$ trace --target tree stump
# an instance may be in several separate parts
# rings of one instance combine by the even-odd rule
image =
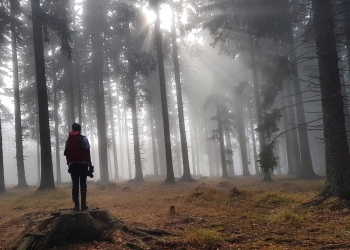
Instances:
[[[128,234],[141,237],[147,237],[151,238],[155,236],[172,235],[164,230],[155,229],[135,228],[128,228],[122,221],[117,219],[106,210],[102,210],[94,207],[89,207],[89,209],[85,211],[77,212],[71,209],[62,210],[51,213],[50,217],[34,220],[28,225],[13,246],[12,249],[21,250],[27,250],[32,249],[43,250],[51,247],[84,242],[111,240],[114,230],[121,230]]]
[[[175,215],[175,206],[170,206],[170,215]]]
[[[68,243],[83,242],[88,242],[96,240],[105,240],[110,238],[111,229],[119,229],[124,230],[125,226],[124,223],[114,217],[106,210],[101,210],[98,208],[90,207],[88,210],[80,212],[76,212],[70,209],[57,211],[51,214],[53,216],[32,221],[26,228],[14,245],[12,249],[24,250],[27,249],[45,249],[49,247],[64,245]]]

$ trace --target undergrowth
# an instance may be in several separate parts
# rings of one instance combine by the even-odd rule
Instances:
[[[148,249],[165,249],[169,246],[186,249],[270,249],[317,249],[338,244],[345,249],[350,249],[347,245],[350,240],[350,211],[348,203],[335,198],[318,199],[318,194],[324,184],[323,180],[308,181],[282,177],[274,176],[274,182],[270,183],[261,182],[260,177],[229,178],[224,180],[220,178],[208,178],[198,183],[177,183],[173,185],[164,185],[162,181],[156,181],[148,180],[141,184],[120,181],[111,185],[94,185],[88,184],[88,205],[105,209],[128,225],[136,227],[158,228],[166,230],[174,234],[166,246],[150,245]],[[47,216],[52,212],[60,209],[73,207],[70,185],[66,185],[54,191],[36,192],[36,186],[26,190],[8,190],[7,194],[0,196],[0,250],[32,220]],[[119,249],[120,244],[125,240],[123,234],[114,234],[114,239],[107,247],[99,249]],[[84,249],[97,249],[97,244],[93,246],[84,246]],[[174,207],[175,213],[170,215],[170,207]],[[142,244],[152,244],[146,242]],[[164,244],[159,242],[154,244]]]

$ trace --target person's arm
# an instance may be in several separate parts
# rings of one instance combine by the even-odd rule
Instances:
[[[85,152],[84,153],[86,162],[90,165],[92,165],[91,159],[90,148],[89,142],[86,136],[85,138],[84,136],[83,140],[84,144],[84,148]]]
[[[85,154],[86,162],[90,165],[92,165],[91,159],[90,148],[86,148],[88,149],[85,149]]]

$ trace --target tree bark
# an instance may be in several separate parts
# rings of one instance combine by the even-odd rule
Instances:
[[[6,192],[5,185],[4,168],[3,150],[3,145],[2,128],[2,121],[0,116],[0,193],[2,193]]]
[[[220,151],[221,161],[222,173],[222,177],[228,177],[227,166],[226,155],[224,141],[223,134],[223,130],[222,117],[220,105],[219,100],[217,102],[217,115],[218,123],[219,139]]]
[[[41,176],[39,190],[51,189],[55,189],[53,170],[51,148],[48,105],[48,101],[45,70],[44,49],[42,31],[40,0],[31,0],[32,13],[33,31],[34,46],[35,60],[36,71],[37,87],[38,97],[39,119],[40,137],[41,159]]]
[[[57,183],[61,183],[61,178],[60,159],[60,153],[59,134],[59,124],[58,109],[59,107],[57,97],[58,86],[57,85],[57,80],[55,62],[54,60],[52,63],[52,73],[53,85],[54,105],[54,120],[55,126],[54,130],[55,138],[55,143],[56,163],[56,170],[57,174],[56,175],[56,179]]]
[[[179,122],[180,135],[183,166],[183,174],[179,181],[188,182],[193,182],[193,178],[191,176],[189,161],[188,153],[188,149],[185,124],[184,111],[183,103],[181,86],[180,71],[178,55],[177,38],[175,24],[175,17],[174,5],[173,1],[171,2],[172,8],[172,21],[171,30],[172,46],[173,58],[175,78],[176,88],[177,105]]]
[[[257,161],[258,157],[257,155],[256,140],[255,135],[254,126],[252,118],[252,112],[250,100],[248,98],[247,102],[248,106],[248,113],[250,125],[250,131],[252,139],[253,149],[254,165],[255,169],[255,173],[256,175],[260,174],[259,167]]]
[[[119,179],[118,160],[117,150],[116,141],[115,136],[116,138],[115,131],[115,126],[114,115],[112,99],[111,90],[111,83],[109,80],[108,87],[108,101],[109,115],[111,127],[112,144],[113,148],[113,161],[114,165],[115,177],[114,179],[117,180]]]
[[[92,63],[93,81],[95,99],[97,122],[98,147],[99,151],[99,158],[100,178],[102,183],[109,183],[109,178],[107,156],[107,142],[106,119],[105,96],[104,86],[103,81],[103,49],[102,51],[103,43],[103,34],[100,27],[97,26],[103,23],[104,14],[104,10],[102,4],[98,1],[89,0],[87,3],[88,16],[90,20],[91,40]]]
[[[134,146],[135,174],[135,181],[140,182],[144,181],[141,162],[140,142],[139,137],[138,120],[137,113],[136,94],[136,90],[134,78],[135,76],[135,72],[132,65],[133,55],[133,49],[132,45],[131,32],[128,24],[127,23],[126,32],[126,42],[128,66],[128,71],[126,77],[128,82],[129,88],[129,95],[130,99],[129,102],[131,110],[132,119],[133,141]]]
[[[152,148],[153,162],[154,176],[159,176],[159,170],[157,152],[157,148],[155,134],[155,128],[153,111],[152,107],[149,103],[149,112],[150,126],[151,132]]]
[[[235,174],[234,167],[233,156],[233,151],[232,147],[231,138],[231,134],[229,130],[230,129],[225,129],[224,133],[225,133],[226,150],[229,151],[231,151],[232,153],[227,153],[227,160],[228,172],[229,176],[234,176]]]
[[[258,77],[256,61],[255,48],[253,37],[250,33],[249,38],[250,50],[252,65],[253,78],[254,92],[255,102],[256,106],[257,124],[258,126],[262,124],[262,114],[260,98]],[[259,133],[259,141],[260,151],[265,145],[266,147],[266,142],[264,136],[262,132]],[[266,171],[265,173],[264,171],[264,176],[263,181],[270,181],[272,180],[271,176],[270,171]]]
[[[240,147],[242,163],[243,176],[248,176],[250,175],[248,165],[247,150],[246,141],[245,126],[244,119],[243,106],[243,102],[242,97],[241,99],[242,94],[235,94],[235,98],[236,102],[235,104],[236,108],[236,116],[238,135]]]
[[[349,148],[347,143],[347,139],[345,123],[343,99],[341,93],[341,87],[339,75],[338,60],[334,30],[334,26],[331,0],[312,0],[313,19],[315,28],[316,48],[319,67],[319,71],[321,90],[321,103],[323,114],[324,134],[326,157],[326,184],[322,195],[329,196],[334,196],[350,200],[350,185],[349,181],[350,177],[350,159]]]
[[[166,83],[165,78],[163,53],[162,36],[160,28],[159,5],[158,1],[156,0],[150,2],[154,8],[157,17],[155,23],[156,44],[157,48],[158,65],[160,82],[161,99],[162,107],[163,122],[164,130],[165,147],[166,155],[166,162],[167,176],[165,182],[168,183],[174,183],[175,181],[172,159],[171,143],[170,132],[169,117],[167,100]]]
[[[11,39],[12,55],[13,77],[14,101],[15,125],[16,157],[17,165],[17,169],[18,183],[17,187],[24,188],[29,187],[26,181],[24,164],[23,147],[22,129],[21,120],[21,108],[20,103],[19,84],[18,69],[17,46],[16,31],[16,27],[14,21],[16,17],[16,8],[13,1],[10,1],[10,14],[12,19],[11,26]]]
[[[128,169],[129,179],[132,179],[131,168],[130,154],[129,143],[129,136],[128,127],[127,116],[127,112],[126,103],[124,103],[124,117],[125,131],[125,135],[127,154]]]
[[[290,54],[290,58],[293,63],[293,66],[295,70],[295,73],[293,77],[295,94],[295,102],[297,103],[296,108],[296,113],[298,125],[299,142],[300,152],[301,166],[302,164],[301,173],[301,178],[313,178],[317,176],[313,169],[313,166],[311,157],[309,141],[306,121],[304,108],[301,88],[298,70],[298,66],[296,62],[296,56],[294,42],[292,27],[289,27],[287,31],[288,33],[288,38],[289,42],[288,43]]]

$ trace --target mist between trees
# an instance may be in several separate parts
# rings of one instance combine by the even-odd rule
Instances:
[[[82,132],[89,139],[96,172],[94,180],[103,183],[121,179],[130,179],[140,183],[147,177],[160,178],[171,184],[177,180],[191,182],[203,176],[261,175],[263,181],[271,181],[274,175],[292,175],[304,178],[326,177],[325,194],[349,199],[350,187],[346,182],[350,176],[350,159],[347,135],[349,108],[348,102],[350,23],[350,2],[346,0],[330,1],[263,0],[167,1],[158,0],[125,2],[116,0],[61,1],[57,2],[33,0],[29,1],[2,0],[0,7],[1,62],[0,67],[1,93],[9,102],[2,98],[1,109],[1,141],[0,178],[1,190],[5,192],[5,185],[22,187],[38,184],[40,189],[51,189],[58,183],[70,181],[62,151],[73,121],[82,124]]]

